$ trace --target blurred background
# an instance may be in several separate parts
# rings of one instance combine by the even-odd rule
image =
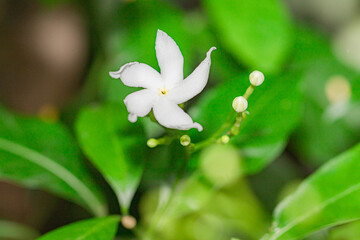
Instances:
[[[272,212],[277,203],[297,186],[299,182],[328,160],[360,141],[360,0],[254,0],[250,1],[178,0],[0,0],[0,97],[2,108],[16,115],[35,118],[50,122],[62,122],[74,135],[74,122],[80,109],[90,104],[121,103],[125,96],[134,90],[109,77],[108,72],[116,70],[125,63],[135,61],[144,62],[159,70],[156,60],[154,46],[157,29],[165,30],[178,44],[185,58],[184,71],[185,77],[199,64],[209,47],[216,46],[217,50],[213,55],[209,83],[203,95],[192,100],[186,106],[192,116],[209,130],[202,135],[191,131],[192,140],[200,140],[209,135],[224,119],[221,104],[228,103],[224,109],[230,109],[235,89],[241,96],[248,84],[248,74],[255,69],[265,73],[264,88],[260,87],[249,102],[249,113],[255,112],[244,126],[244,132],[234,144],[234,149],[210,149],[197,155],[190,161],[187,177],[179,194],[179,202],[158,232],[158,239],[229,239],[234,236],[244,239],[258,239],[268,230]],[[0,210],[0,219],[5,221],[0,227],[0,236],[13,227],[20,235],[10,239],[29,239],[60,226],[91,216],[87,211],[75,204],[42,190],[28,189],[2,174],[0,168]],[[131,211],[145,227],[154,209],[157,193],[178,168],[179,153],[172,155],[180,147],[171,145],[169,151],[162,147],[154,150],[146,149],[147,166],[132,205]],[[344,226],[315,234],[308,239],[329,239],[338,240],[359,239],[360,227]],[[99,173],[87,162],[94,178],[104,191],[112,214],[119,212],[114,195]],[[228,166],[219,160],[225,155],[232,159],[232,151],[242,151],[245,161],[240,171],[230,172],[226,167],[233,168],[231,160]],[[164,132],[147,120],[143,120],[147,138],[161,136]],[[135,239],[129,230],[119,229],[119,239]],[[206,161],[214,161],[215,167],[209,168]],[[225,181],[220,188],[211,182]],[[222,153],[219,158],[207,157]],[[241,171],[245,171],[248,176],[244,177]],[[179,206],[185,202],[190,206]]]

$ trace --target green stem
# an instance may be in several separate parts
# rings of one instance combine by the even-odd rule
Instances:
[[[247,89],[244,95],[243,96],[244,98],[248,100],[248,99],[251,95],[253,92],[255,88],[255,86],[251,85],[247,88]]]
[[[171,144],[171,143],[175,138],[175,136],[164,136],[164,137],[157,139],[158,143],[158,145],[167,145]]]
[[[226,120],[223,124],[211,137],[193,145],[193,147],[190,153],[193,153],[199,150],[216,142],[221,135],[232,125],[235,112],[232,111],[228,116]]]
[[[240,127],[242,122],[245,117],[246,116],[244,112],[240,113],[238,113],[234,124],[228,133],[229,137],[238,135],[240,131]]]

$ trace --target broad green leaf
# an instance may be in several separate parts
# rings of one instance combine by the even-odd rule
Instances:
[[[65,226],[50,232],[37,239],[38,240],[110,240],[114,239],[117,229],[120,217],[116,216],[109,216],[109,217],[89,219],[67,225]]]
[[[282,76],[265,76],[265,82],[260,86],[256,88],[252,96],[250,97],[248,110],[250,114],[243,122],[240,130],[240,134],[232,140],[233,144],[240,149],[241,156],[244,158],[243,166],[246,173],[253,173],[260,170],[279,155],[283,149],[289,135],[296,125],[300,115],[300,104],[301,100],[296,75],[287,74]],[[235,110],[232,109],[232,102],[234,98],[243,94],[249,85],[248,75],[241,75],[213,89],[201,99],[198,105],[191,110],[196,121],[203,125],[204,130],[201,134],[197,134],[193,136],[196,141],[201,137],[207,137],[214,133],[226,120],[228,115]]]
[[[107,105],[99,107],[88,107],[82,110],[76,122],[76,131],[81,146],[85,153],[110,184],[117,196],[124,212],[126,214],[141,177],[144,165],[144,150],[146,143],[143,130],[140,124],[133,124],[128,121],[127,112],[124,105],[117,105]]]
[[[350,150],[333,159],[322,167],[302,183],[296,191],[278,205],[274,214],[274,230],[267,239],[272,240],[284,240],[299,239],[315,231],[351,221],[356,220],[360,218],[360,205],[358,204],[360,200],[360,171],[358,171],[360,164],[360,144]]]
[[[28,240],[35,239],[39,234],[37,231],[27,226],[18,223],[12,222],[5,220],[0,220],[0,239],[11,239]]]
[[[218,37],[230,53],[238,60],[250,68],[272,73],[279,71],[289,51],[292,40],[292,32],[291,23],[285,7],[283,1],[271,0],[236,0],[238,1],[228,0],[221,1],[215,0],[203,0],[206,9],[210,18],[218,33]]]
[[[98,187],[92,180],[85,162],[80,158],[79,151],[75,142],[66,129],[60,123],[50,123],[35,118],[21,117],[12,114],[1,108],[0,111],[0,178],[10,180],[21,184],[27,187],[46,190],[86,207],[96,215],[101,216],[106,214],[106,208],[101,194]]]

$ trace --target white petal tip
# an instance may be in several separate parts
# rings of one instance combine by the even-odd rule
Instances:
[[[212,51],[216,50],[216,47],[212,47],[208,50],[207,55],[207,57],[211,57],[210,56],[212,52]]]
[[[128,120],[133,123],[135,123],[137,120],[137,115],[133,114],[130,113],[128,116]]]
[[[218,49],[214,46],[210,48],[209,51],[212,52],[212,51]]]
[[[137,62],[131,62],[129,63],[128,63],[124,65],[117,71],[109,72],[109,74],[111,77],[115,79],[119,79],[120,78],[122,73],[125,69],[126,68],[131,66],[135,64],[140,64]]]
[[[121,78],[120,77],[120,75],[119,71],[115,72],[109,72],[109,74],[112,78],[117,79]]]
[[[199,132],[203,131],[203,127],[198,123],[195,122],[194,124],[194,128],[196,128]]]
[[[169,37],[168,34],[163,31],[159,29],[157,31],[157,38],[163,38],[166,37],[164,38]]]

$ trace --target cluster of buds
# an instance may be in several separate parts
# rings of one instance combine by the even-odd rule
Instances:
[[[186,147],[190,153],[215,142],[221,144],[227,144],[232,136],[235,136],[239,133],[242,120],[246,117],[246,110],[248,107],[248,99],[256,87],[261,85],[264,81],[264,76],[262,72],[258,71],[254,71],[249,75],[250,85],[244,94],[244,95],[236,97],[233,101],[232,104],[233,109],[237,112],[237,115],[235,121],[230,129],[224,135],[220,136],[216,135],[200,143],[195,144],[191,142],[190,136],[186,135],[182,135],[179,139],[182,146]],[[148,147],[154,148],[160,145],[167,145],[171,143],[174,138],[170,136],[166,136],[158,139],[150,138],[147,142]],[[223,126],[228,126],[229,123],[227,122],[219,129],[224,132]]]
[[[236,97],[233,101],[232,106],[235,111],[239,113],[245,112],[248,106],[248,102],[247,99],[248,97],[252,92],[256,86],[260,86],[263,82],[264,80],[264,76],[262,72],[258,71],[254,71],[250,74],[249,78],[251,85],[247,91],[243,96]]]

